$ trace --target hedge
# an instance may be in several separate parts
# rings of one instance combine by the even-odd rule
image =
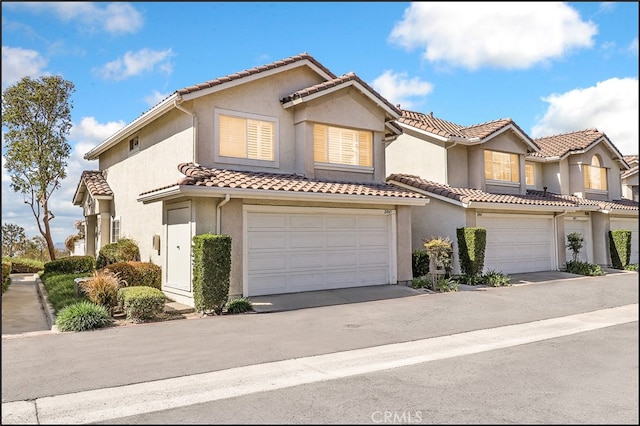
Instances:
[[[124,286],[128,287],[133,286],[149,286],[161,290],[162,280],[161,271],[161,267],[150,262],[130,261],[125,262],[118,262],[106,266],[102,269],[110,271],[118,275],[119,279],[125,282]]]
[[[413,278],[421,277],[427,275],[429,271],[429,258],[428,253],[426,249],[417,249],[412,252],[412,266]]]
[[[201,312],[210,311],[220,315],[228,299],[230,280],[231,256],[231,237],[227,235],[202,234],[193,237],[193,289],[195,309]]]
[[[36,273],[42,271],[44,268],[44,262],[36,260],[25,258],[3,258],[3,260],[7,260],[11,262],[12,268],[11,273]]]
[[[141,322],[147,319],[151,319],[163,312],[166,298],[163,292],[155,288],[144,286],[136,286],[132,287],[125,287],[118,290],[117,295],[118,303],[125,313],[127,318],[136,322]]]
[[[10,284],[10,276],[12,268],[12,265],[10,261],[3,259],[2,262],[2,293],[4,293],[8,288]]]
[[[92,273],[95,269],[96,262],[93,256],[70,256],[51,261],[44,263],[44,273],[62,273],[66,274],[87,273]]]
[[[475,276],[482,275],[484,265],[486,245],[486,229],[479,227],[464,227],[455,229],[458,243],[459,258],[462,274],[470,276]]]
[[[613,268],[622,270],[629,264],[631,251],[631,236],[632,234],[630,230],[623,229],[609,230],[609,243],[611,259]]]
[[[108,244],[102,247],[96,260],[96,268],[101,269],[110,264],[129,261],[141,261],[139,249],[136,242],[131,239],[123,238],[114,243]]]

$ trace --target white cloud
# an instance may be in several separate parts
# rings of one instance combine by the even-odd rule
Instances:
[[[154,90],[151,95],[145,97],[144,99],[145,103],[151,107],[155,106],[156,105],[171,94],[172,93],[161,93],[156,90]]]
[[[414,101],[410,98],[424,97],[433,91],[433,86],[430,82],[423,81],[418,77],[409,78],[407,72],[400,72],[396,73],[391,70],[387,70],[375,79],[371,86],[394,105],[400,104],[402,109],[411,109],[414,105]]]
[[[102,31],[113,34],[134,33],[143,27],[144,21],[142,14],[129,3],[109,3],[102,7],[99,3],[87,2],[21,2],[19,3],[7,3],[8,7],[25,9],[41,13],[48,13],[66,23],[77,22],[82,29],[92,31]]]
[[[550,104],[543,117],[536,122],[531,131],[531,136],[535,138],[586,129],[595,128],[605,133],[618,150],[624,155],[638,154],[639,120],[639,87],[637,78],[613,78],[598,83],[594,86],[581,89],[575,89],[565,93],[557,94],[552,94],[542,100]]]
[[[561,57],[576,48],[589,48],[593,46],[593,38],[597,31],[595,23],[582,21],[578,13],[567,4],[560,2],[415,2],[405,10],[402,21],[395,25],[388,40],[409,50],[418,49],[423,50],[423,58],[431,62],[451,65],[474,70],[483,67],[514,69],[523,69]]]
[[[124,56],[108,63],[102,67],[93,69],[102,77],[106,79],[121,80],[156,69],[170,75],[173,69],[171,62],[167,59],[175,55],[170,48],[162,51],[156,51],[145,48],[136,52],[127,51]]]
[[[39,52],[28,49],[17,48],[6,46],[2,46],[2,87],[3,89],[17,82],[23,77],[28,76],[35,78],[47,74],[44,69],[47,65],[47,60],[42,57]]]

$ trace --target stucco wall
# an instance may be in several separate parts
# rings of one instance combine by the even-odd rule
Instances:
[[[639,184],[638,173],[636,173],[622,180],[621,179],[622,191],[622,197],[628,199],[633,199],[633,195],[632,186],[638,186]]]
[[[447,202],[432,197],[430,202],[427,206],[415,207],[412,208],[411,222],[413,235],[412,244],[413,250],[424,248],[424,242],[429,239],[441,237],[447,237],[452,241],[453,249],[452,273],[456,274],[460,273],[456,229],[460,227],[466,226],[465,211],[462,207],[458,207]]]
[[[463,145],[457,145],[447,148],[447,166],[446,173],[447,181],[441,182],[449,185],[453,187],[469,187],[469,175],[468,148]]]
[[[569,175],[570,184],[569,189],[571,194],[580,194],[585,198],[600,200],[612,200],[621,198],[620,166],[618,162],[613,160],[611,152],[604,144],[600,143],[591,149],[582,154],[578,154],[570,155],[568,159]],[[594,155],[598,155],[600,162],[600,166],[607,168],[607,190],[605,191],[586,189],[584,185],[584,169],[583,165],[590,165]]]
[[[434,182],[446,183],[446,169],[445,165],[446,157],[446,153],[443,146],[444,142],[432,140],[425,140],[421,138],[428,138],[408,129],[404,129],[404,133],[400,135],[397,139],[387,146],[386,151],[386,159],[387,157],[386,169],[387,175],[397,173],[415,175]]]
[[[610,218],[608,214],[596,212],[591,212],[593,248],[594,263],[605,266],[610,265],[610,260],[608,244],[608,232],[610,229]]]

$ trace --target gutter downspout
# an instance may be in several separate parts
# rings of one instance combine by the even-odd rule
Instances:
[[[560,270],[560,268],[558,264],[558,258],[559,254],[558,249],[558,233],[557,218],[566,215],[568,212],[568,210],[564,210],[562,213],[558,214],[554,213],[553,228],[555,242],[554,246],[554,250],[556,265],[556,270]]]
[[[230,199],[230,194],[226,194],[224,199],[221,202],[220,201],[216,207],[216,234],[220,235],[221,229],[221,207],[228,203]]]
[[[180,105],[177,98],[174,102],[174,106],[179,110],[183,112],[192,116],[193,138],[192,146],[193,152],[193,163],[198,164],[197,151],[197,132],[198,118],[195,112],[191,111]],[[179,100],[182,102],[182,99]]]

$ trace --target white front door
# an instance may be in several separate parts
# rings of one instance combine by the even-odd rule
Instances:
[[[477,217],[476,225],[486,229],[486,246],[484,272],[491,270],[508,274],[551,270],[555,270],[553,238],[553,217],[548,215],[495,215],[486,213]]]
[[[169,289],[175,289],[187,292],[192,292],[191,267],[191,207],[172,208],[167,210],[167,237],[166,264],[167,269],[165,286]]]
[[[395,283],[395,236],[393,232],[392,221],[395,216],[392,212],[379,210],[292,208],[265,208],[252,211],[245,211],[245,292],[247,296],[298,292]]]

